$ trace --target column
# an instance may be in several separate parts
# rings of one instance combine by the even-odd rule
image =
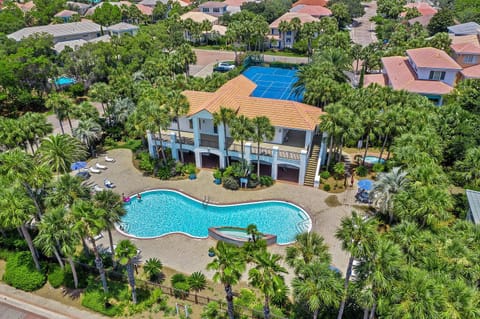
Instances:
[[[199,146],[200,148],[200,135],[199,120],[197,117],[193,117],[192,119],[193,125],[194,143],[194,147],[196,150]]]
[[[306,131],[305,138],[305,146],[304,144],[305,149],[308,149],[312,142],[313,131]]]
[[[271,172],[271,176],[273,180],[277,180],[278,170],[278,163],[277,165],[278,157],[279,147],[277,146],[273,146],[272,149],[272,163]]]
[[[194,151],[195,157],[195,164],[197,168],[201,168],[202,166],[202,154],[201,154],[199,149],[197,149]]]
[[[307,166],[308,162],[307,156],[307,152],[306,150],[302,150],[300,154],[300,162],[299,177],[298,181],[299,185],[303,185]]]
[[[217,128],[218,134],[218,140],[219,148],[220,152],[222,155],[220,159],[220,168],[224,168],[225,166],[225,140],[226,138],[224,134],[224,124],[222,123],[220,124],[219,124]]]
[[[251,142],[246,142],[244,146],[245,150],[245,155],[244,153],[245,159],[248,165],[251,163],[251,154],[252,152],[251,148],[252,148]]]
[[[158,158],[158,155],[156,149],[156,143],[152,134],[150,130],[147,130],[147,137],[149,153],[151,158]]]
[[[179,156],[177,148],[176,139],[176,132],[172,131],[170,134],[171,148],[172,158],[177,161],[179,160]]]
[[[327,154],[328,133],[324,132],[322,136],[320,151],[320,154],[319,154],[321,165],[325,165],[326,164]]]

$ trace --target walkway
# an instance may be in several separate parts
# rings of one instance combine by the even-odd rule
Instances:
[[[166,181],[144,176],[132,165],[132,156],[130,151],[125,149],[111,150],[108,155],[116,159],[116,163],[105,163],[102,157],[97,162],[108,166],[107,170],[97,175],[93,175],[88,182],[91,184],[96,183],[102,186],[104,178],[108,178],[117,185],[115,192],[130,195],[156,188],[175,188],[201,200],[206,194],[212,203],[228,203],[257,200],[274,199],[280,199],[292,202],[304,208],[311,216],[313,223],[313,231],[317,232],[323,236],[330,249],[334,266],[345,271],[347,264],[348,258],[341,248],[341,244],[334,236],[335,229],[340,225],[341,218],[350,214],[349,206],[329,207],[325,202],[325,198],[330,194],[308,187],[304,187],[287,183],[277,183],[272,187],[257,191],[231,191],[214,184],[211,170],[201,170],[196,180]],[[194,239],[180,233],[159,238],[146,240],[138,239],[131,240],[142,250],[142,256],[143,260],[153,257],[159,258],[164,265],[185,273],[201,271],[211,278],[214,273],[205,271],[205,266],[212,260],[208,255],[208,248],[217,244],[213,239]],[[274,245],[270,250],[276,253],[285,254],[285,246]],[[118,241],[127,238],[114,230],[114,242]],[[103,245],[108,246],[108,235],[99,241]],[[89,165],[95,165],[95,159]]]
[[[361,17],[355,19],[352,29],[350,33],[351,38],[354,43],[359,44],[363,46],[367,46],[369,44],[377,41],[375,30],[375,23],[370,21],[370,17],[371,18],[376,15],[377,4],[375,0],[371,2],[367,2],[363,4],[365,8],[365,14]]]

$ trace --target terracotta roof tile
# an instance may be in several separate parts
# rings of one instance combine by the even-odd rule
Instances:
[[[153,8],[151,7],[140,4],[136,4],[136,6],[143,15],[147,15],[149,16],[153,14]]]
[[[467,54],[480,54],[480,44],[479,39],[477,35],[468,35],[464,36],[454,36],[452,39],[451,49],[456,53]]]
[[[203,3],[202,3],[198,6],[202,8],[204,7],[207,8],[222,8],[228,5],[224,2],[214,1],[208,1]]]
[[[316,21],[320,21],[318,19],[308,14],[304,13],[291,12],[287,12],[280,17],[278,18],[270,24],[270,28],[278,28],[280,24],[281,21],[285,21],[290,22],[292,19],[297,18],[301,21],[302,24]]]
[[[423,3],[409,3],[405,5],[405,8],[415,8],[419,11],[422,16],[431,15],[435,15],[438,11],[429,4],[427,3],[421,2]],[[401,15],[402,17],[406,15],[406,12],[402,12]]]
[[[63,10],[54,15],[54,17],[70,17],[76,14],[78,14],[78,12],[70,10]]]
[[[322,6],[306,5],[300,5],[293,7],[289,12],[305,13],[310,15],[314,17],[319,17],[328,16],[332,15],[332,14],[331,10]]]
[[[462,70],[461,66],[457,63],[445,52],[441,50],[435,48],[429,47],[421,48],[406,50],[407,55],[410,57],[417,67],[422,68],[432,68],[449,69]]]
[[[479,79],[480,77],[480,64],[479,64],[463,69],[461,72],[461,74],[466,78]]]
[[[213,24],[215,24],[218,22],[218,18],[208,14],[202,12],[194,11],[190,11],[180,16],[181,20],[184,20],[191,19],[195,22],[200,23],[205,20],[209,21]]]
[[[386,75],[384,74],[368,74],[364,76],[364,87],[366,87],[374,83],[378,84],[382,86],[387,86],[388,84],[388,79]]]
[[[300,5],[310,5],[321,6],[325,7],[328,3],[328,1],[326,0],[300,0],[296,2],[291,6],[294,7]]]
[[[410,25],[414,25],[416,22],[420,23],[423,27],[427,27],[430,22],[430,21],[434,15],[433,14],[431,15],[427,15],[421,16],[408,20],[408,22]]]

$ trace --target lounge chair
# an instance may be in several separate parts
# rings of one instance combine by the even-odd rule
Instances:
[[[93,190],[96,192],[100,192],[104,190],[103,188],[96,184],[93,186]]]
[[[104,179],[104,184],[106,188],[115,188],[116,186],[116,185],[112,183],[112,182],[107,179]]]
[[[105,156],[105,161],[108,162],[115,162],[115,159],[113,158],[111,158],[107,156]]]
[[[96,168],[104,170],[107,169],[107,166],[97,163],[95,165]]]
[[[101,231],[98,235],[94,236],[94,240],[97,241],[104,237],[102,232]]]
[[[101,170],[97,169],[93,167],[90,167],[89,170],[92,174],[93,173],[97,174],[101,173]]]

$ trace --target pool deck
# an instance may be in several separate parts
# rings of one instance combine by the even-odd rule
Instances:
[[[343,205],[330,208],[324,201],[330,194],[314,188],[301,186],[286,182],[280,182],[269,188],[253,191],[231,191],[213,183],[212,171],[202,169],[195,180],[165,181],[145,176],[132,165],[132,151],[125,149],[117,149],[108,152],[108,156],[116,159],[116,163],[106,163],[103,157],[89,161],[89,166],[94,166],[96,162],[107,166],[108,168],[99,174],[95,174],[87,181],[89,185],[97,184],[102,187],[105,177],[118,186],[113,190],[120,194],[131,195],[148,190],[159,188],[165,188],[176,189],[203,201],[204,196],[208,196],[210,203],[233,203],[271,199],[283,200],[298,205],[306,210],[312,219],[312,230],[322,235],[330,249],[334,266],[345,272],[347,266],[348,256],[341,248],[341,244],[334,236],[335,231],[340,224],[341,217],[351,214],[351,205]],[[158,257],[165,266],[187,273],[202,271],[210,279],[214,273],[205,269],[207,264],[212,260],[208,255],[208,249],[216,244],[216,241],[210,238],[206,239],[196,239],[180,234],[174,234],[155,239],[139,239],[131,238],[132,242],[142,250],[141,256],[143,261],[152,257]],[[285,246],[275,245],[268,247],[269,251],[285,255]],[[337,195],[340,203],[345,203],[352,190]],[[113,230],[114,243],[124,239],[129,238]],[[104,231],[104,238],[99,240],[98,244],[108,247],[108,235]],[[292,273],[285,277],[290,283]]]

